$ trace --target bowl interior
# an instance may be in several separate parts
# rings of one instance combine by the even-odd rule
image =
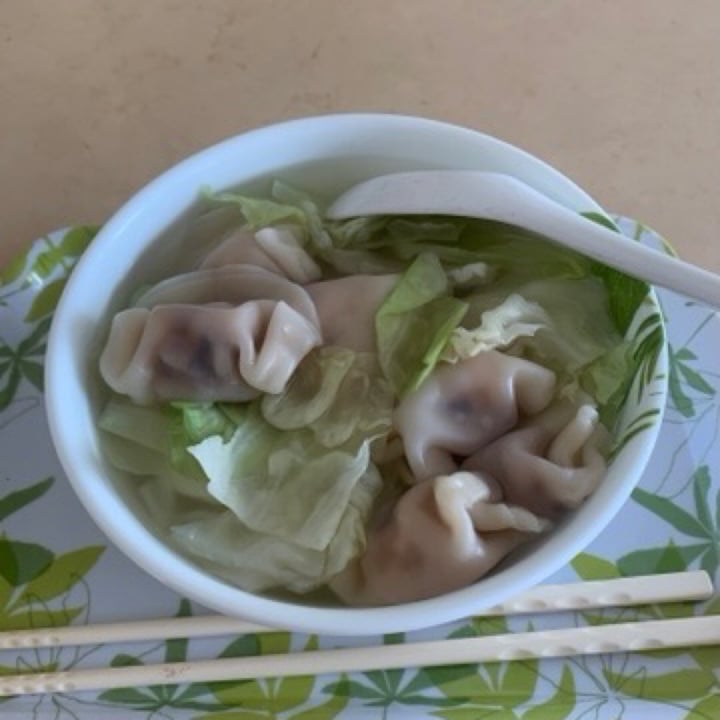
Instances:
[[[140,286],[189,267],[195,241],[190,224],[199,209],[198,190],[238,188],[256,194],[267,194],[272,180],[278,177],[328,201],[357,181],[383,173],[413,169],[466,168],[501,171],[515,176],[577,211],[600,210],[599,206],[564,176],[526,153],[480,133],[432,121],[384,115],[345,115],[293,121],[238,136],[189,158],[141,190],[108,222],[76,267],[56,312],[49,341],[47,360],[47,408],[52,434],[61,461],[79,497],[99,525],[126,554],[166,584],[216,610],[273,625],[314,632],[364,634],[406,631],[458,618],[506,599],[552,574],[583,548],[613,517],[639,479],[654,444],[664,403],[667,358],[663,350],[654,371],[635,386],[620,421],[620,436],[626,440],[598,491],[537,544],[529,545],[493,573],[473,586],[436,598],[393,607],[356,609],[329,606],[317,597],[290,600],[249,594],[209,574],[166,544],[138,498],[135,482],[108,465],[102,453],[95,423],[106,395],[97,371],[97,359],[112,313],[127,305],[131,293]],[[645,332],[656,319],[663,328],[655,299],[652,295],[638,313],[629,333]]]

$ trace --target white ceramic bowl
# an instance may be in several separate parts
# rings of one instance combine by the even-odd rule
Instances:
[[[411,630],[457,619],[503,601],[550,576],[587,545],[612,519],[638,482],[657,438],[665,397],[668,356],[662,351],[655,376],[638,398],[634,392],[624,413],[624,430],[631,435],[634,419],[651,410],[649,426],[634,435],[614,460],[601,486],[583,506],[540,542],[476,584],[442,596],[409,604],[367,609],[310,606],[247,593],[211,575],[162,542],[133,492],[134,483],[110,466],[102,455],[96,422],[104,394],[95,365],[110,313],[121,308],[134,286],[169,274],[169,266],[182,256],[178,240],[196,206],[200,186],[222,189],[238,186],[255,191],[269,190],[270,178],[280,177],[329,199],[359,180],[391,171],[446,168],[494,170],[516,176],[557,201],[577,211],[601,210],[597,204],[566,177],[531,155],[478,132],[430,120],[393,115],[355,114],[305,118],[241,134],[196,154],[164,173],[136,194],[106,224],[77,265],[57,309],[49,339],[46,370],[47,410],[52,436],[63,467],[85,507],[111,540],[140,566],[167,585],[213,609],[268,625],[322,633],[364,635]],[[654,298],[639,311],[635,324],[656,310]]]

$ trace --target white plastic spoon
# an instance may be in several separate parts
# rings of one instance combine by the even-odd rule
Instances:
[[[407,172],[376,177],[352,187],[336,199],[327,212],[327,218],[338,220],[361,216],[434,214],[487,219],[514,225],[540,234],[558,243],[635,277],[703,302],[720,309],[720,276],[637,243],[559,204],[515,178],[500,173],[466,170],[439,170]]]

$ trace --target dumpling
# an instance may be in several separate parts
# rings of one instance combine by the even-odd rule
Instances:
[[[245,265],[259,267],[273,273],[282,275],[282,269],[265,251],[256,241],[255,234],[252,230],[245,228],[240,228],[232,231],[212,250],[207,254],[199,265],[199,269],[204,270],[234,265]]]
[[[609,435],[598,420],[598,414],[592,405],[586,404],[576,408],[567,403],[555,405],[544,412],[527,420],[521,428],[507,434],[476,453],[463,463],[463,469],[491,474],[502,486],[505,499],[509,502],[526,508],[532,512],[545,517],[553,517],[568,509],[577,508],[595,489],[607,470],[604,452]]]
[[[312,257],[305,250],[300,243],[295,233],[289,227],[269,227],[258,230],[255,234],[255,241],[274,262],[278,265],[285,276],[297,283],[304,284],[317,281],[322,278],[322,270]]]
[[[254,232],[246,228],[235,229],[201,262],[200,269],[208,269],[236,265],[247,265],[256,266],[286,277],[296,283],[305,284],[319,280],[322,276],[322,271],[315,261],[304,249],[292,228],[288,226],[267,227]]]
[[[160,282],[141,295],[134,304],[138,307],[151,308],[157,305],[182,304],[193,305],[215,303],[226,303],[232,305],[240,305],[248,301],[262,299],[282,301],[301,314],[309,321],[319,328],[319,322],[313,300],[302,287],[277,274],[262,268],[248,265],[233,265],[224,267],[200,270],[178,275]]]
[[[409,466],[418,481],[454,472],[459,465],[454,456],[469,456],[515,426],[521,414],[534,414],[545,408],[553,397],[556,380],[553,372],[532,362],[490,350],[454,364],[439,364],[418,390],[407,395],[398,406],[394,417],[395,427],[402,437]]]
[[[375,328],[375,316],[379,307],[398,281],[400,275],[394,274],[384,275],[357,275],[310,284],[306,288],[315,303],[325,344],[347,348],[359,352],[377,352]]]
[[[114,391],[128,396],[137,403],[145,404],[158,401],[186,400],[242,402],[253,398],[261,392],[274,393],[281,392],[297,366],[309,351],[321,343],[318,326],[284,301],[254,300],[235,307],[224,305],[160,305],[152,309],[132,308],[114,316],[108,340],[100,359],[100,370],[103,378]]]
[[[415,601],[459,589],[475,582],[531,534],[543,531],[550,525],[526,510],[502,503],[500,489],[490,478],[469,472],[459,472],[417,484],[405,492],[377,526],[369,530],[365,552],[328,583],[332,590],[348,605],[378,605]]]

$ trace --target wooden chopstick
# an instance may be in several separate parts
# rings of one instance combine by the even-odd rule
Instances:
[[[558,657],[720,644],[720,619],[717,615],[688,618],[478,637],[362,648],[348,648],[251,657],[231,658],[140,666],[92,669],[0,677],[0,696],[92,690],[124,687],[309,675],[413,667],[420,665],[440,666],[453,664]]]
[[[593,609],[679,601],[702,600],[711,596],[713,591],[712,582],[705,571],[685,572],[559,585],[539,586],[507,602],[482,611],[481,616],[509,615]],[[221,615],[155,619],[130,622],[0,632],[0,650],[118,642],[145,641],[182,637],[186,638],[273,632],[280,630]]]

